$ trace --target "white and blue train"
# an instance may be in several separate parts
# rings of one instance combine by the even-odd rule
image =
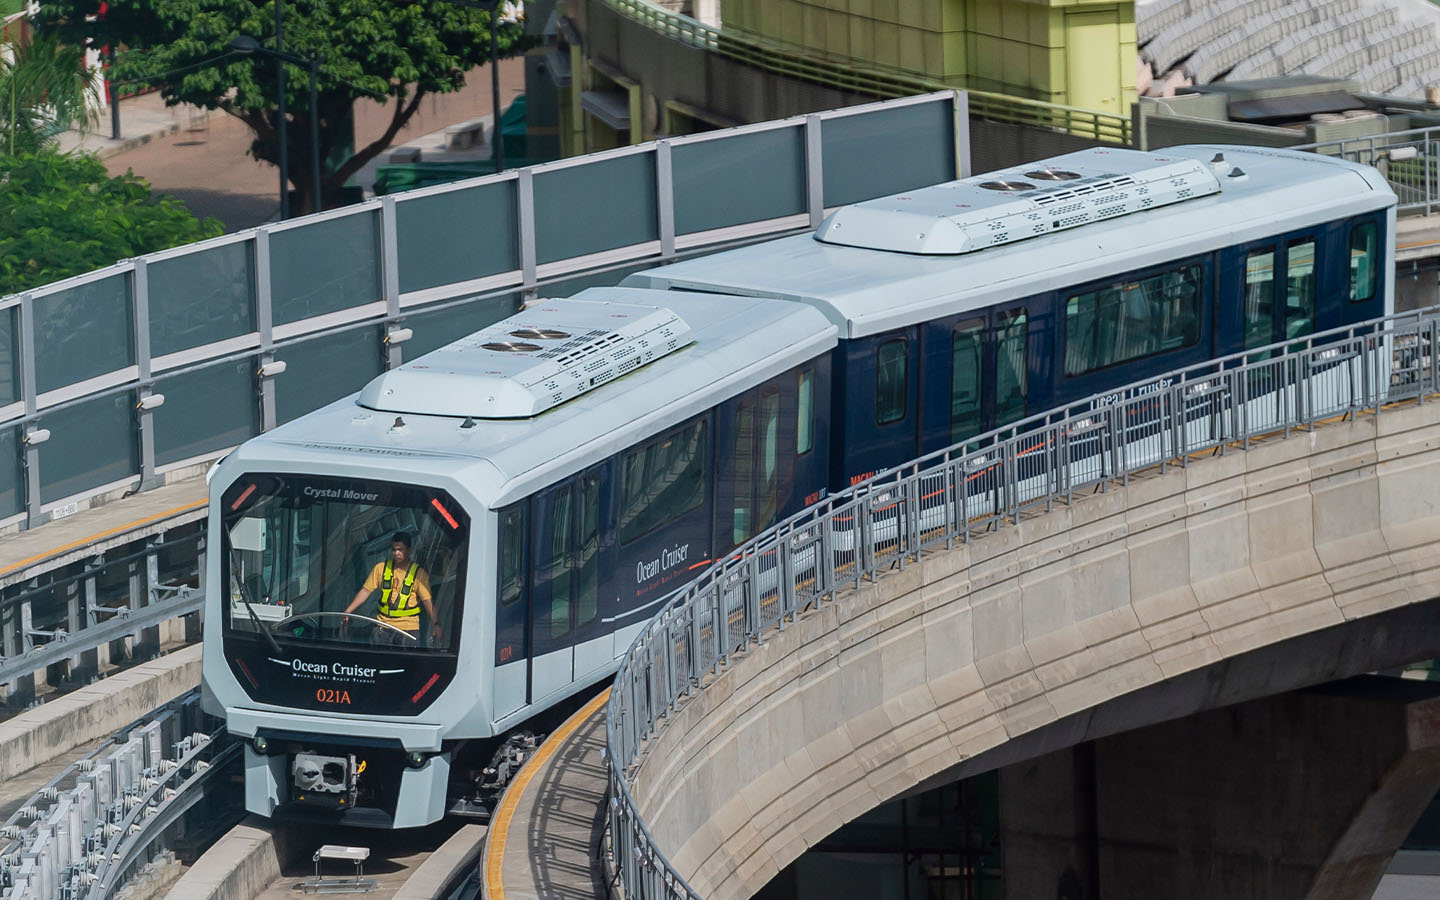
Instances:
[[[316,814],[342,822],[392,827],[421,826],[472,800],[499,739],[613,673],[628,644],[664,596],[717,557],[809,503],[872,473],[1037,413],[1198,362],[1391,313],[1396,196],[1373,169],[1311,154],[1236,147],[1176,147],[1157,152],[1095,149],[837,209],[816,231],[657,268],[566,300],[539,300],[508,319],[377,377],[361,391],[241,445],[211,472],[204,677],[206,704],[246,741],[246,808],[263,816]]]

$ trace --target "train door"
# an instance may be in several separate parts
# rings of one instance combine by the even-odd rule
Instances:
[[[528,643],[529,599],[528,582],[528,501],[522,501],[498,511],[499,538],[494,671],[492,709],[494,718],[498,720],[518,710],[528,703],[529,648]]]
[[[773,525],[778,519],[793,481],[795,442],[795,398],[783,390],[779,379],[773,379],[721,405],[717,420],[717,467],[714,531],[716,553],[738,545]]]
[[[983,432],[984,415],[985,355],[987,321],[985,311],[975,312],[926,323],[922,328],[922,452],[926,453],[947,447]]]
[[[1229,337],[1219,339],[1216,349],[1218,355],[1254,350],[1277,342],[1306,336],[1316,330],[1318,242],[1315,234],[1298,234],[1270,239],[1227,250],[1222,254],[1220,298],[1224,298],[1218,306],[1219,334]],[[1258,360],[1265,356],[1258,354],[1251,358]]]
[[[1031,341],[1032,321],[1028,304],[1011,305],[959,315],[926,324],[922,332],[924,368],[922,395],[924,404],[922,431],[923,453],[939,450],[1025,417],[1029,404],[1030,370],[1034,364]]]
[[[534,499],[531,535],[531,576],[528,644],[531,648],[529,698],[534,703],[571,683],[577,677],[576,646],[596,636],[599,630],[600,528],[603,512],[603,464],[539,492]],[[581,665],[589,664],[582,651]]]
[[[853,484],[881,470],[906,462],[918,454],[921,415],[919,405],[919,328],[911,327],[844,343],[843,387],[837,399],[842,423],[843,445],[836,469],[843,484]]]
[[[1326,224],[1319,232],[1320,264],[1317,268],[1318,293],[1316,331],[1326,331],[1385,315],[1385,286],[1382,273],[1383,236],[1386,230],[1386,214],[1382,211]]]
[[[989,311],[986,371],[991,376],[985,391],[986,418],[983,424],[985,430],[999,428],[1024,418],[1029,413],[1031,389],[1030,376],[1036,359],[1033,350],[1031,309],[1025,303],[993,308]]]
[[[1380,317],[1386,314],[1385,301],[1384,241],[1386,216],[1381,212],[1348,222],[1342,232],[1339,256],[1339,279],[1344,311],[1334,326]]]
[[[1318,241],[1316,233],[1289,236],[1284,242],[1284,271],[1281,285],[1283,305],[1278,311],[1276,326],[1280,340],[1297,339],[1313,333],[1316,329],[1319,280]]]

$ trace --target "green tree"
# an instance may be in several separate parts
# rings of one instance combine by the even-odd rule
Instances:
[[[307,67],[286,63],[287,136],[290,179],[296,190],[299,211],[311,209],[310,116],[318,113],[320,156],[327,160],[348,141],[354,101],[369,96],[393,106],[386,130],[325,176],[323,192],[327,206],[336,201],[342,184],[390,144],[428,95],[462,88],[466,71],[488,60],[491,13],[438,0],[288,0],[284,3],[283,51],[319,61],[317,111],[309,109]],[[168,103],[186,103],[224,111],[244,121],[255,134],[250,153],[258,159],[278,163],[276,65],[271,57],[232,54],[228,43],[237,36],[251,36],[267,49],[275,49],[274,0],[108,0],[105,15],[98,16],[99,0],[47,0],[41,7],[41,20],[75,43],[85,39],[126,46],[120,77],[135,78],[186,69],[159,84]],[[500,24],[497,39],[502,57],[521,49],[522,29]]]
[[[215,219],[198,220],[172,196],[154,196],[148,183],[131,173],[112,178],[99,160],[91,156],[60,154],[49,148],[21,155],[0,155],[0,297],[109,265],[118,260],[219,235],[224,230]]]
[[[92,123],[97,95],[95,84],[86,69],[83,49],[61,43],[58,35],[42,31],[23,44],[8,42],[0,49],[0,133],[0,152],[15,153],[35,150],[56,133],[77,125],[83,126]]]

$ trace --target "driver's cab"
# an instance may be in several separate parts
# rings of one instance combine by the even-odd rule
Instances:
[[[221,581],[229,592],[223,603],[226,656],[238,665],[237,677],[253,699],[291,705],[299,700],[294,680],[312,665],[334,667],[339,653],[453,655],[458,647],[469,518],[447,492],[433,488],[360,479],[266,473],[242,475],[226,488],[221,499]],[[384,574],[403,584],[411,562],[417,567],[404,604],[393,590],[388,616],[381,608]],[[397,538],[409,545],[397,556]],[[247,664],[253,658],[265,675]]]

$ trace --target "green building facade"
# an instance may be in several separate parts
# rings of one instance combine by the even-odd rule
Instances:
[[[904,72],[959,88],[1000,93],[1120,115],[1127,115],[1136,98],[1137,53],[1133,2],[1097,2],[1093,0],[743,0],[722,0],[723,27],[764,40],[779,41],[862,66]]]

